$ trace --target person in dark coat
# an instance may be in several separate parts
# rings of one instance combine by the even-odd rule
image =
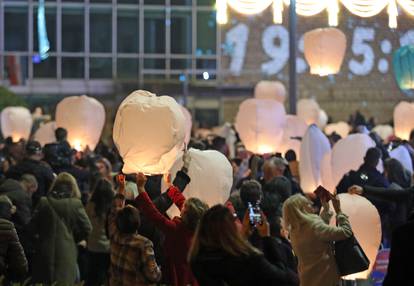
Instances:
[[[10,220],[14,208],[10,200],[6,196],[2,195],[0,198],[0,277],[4,276],[3,278],[2,285],[8,285],[8,281],[12,281],[24,280],[28,270],[28,264],[24,252],[13,224]]]
[[[412,271],[412,265],[411,261],[414,256],[414,246],[413,242],[414,238],[414,221],[410,221],[405,224],[398,227],[393,233],[392,237],[391,248],[388,267],[387,273],[382,285],[385,286],[408,285],[414,285],[414,277]]]
[[[38,238],[36,242],[35,251],[32,268],[32,277],[34,283],[45,283],[50,284],[56,282],[60,285],[74,285],[78,275],[77,264],[77,245],[81,240],[86,240],[92,229],[90,221],[80,200],[80,193],[74,177],[67,173],[61,173],[55,180],[47,197],[42,197],[34,212],[30,226],[34,234]]]
[[[7,178],[18,180],[25,174],[31,174],[36,177],[38,184],[38,188],[37,192],[33,194],[33,205],[35,206],[41,197],[46,195],[54,179],[54,175],[52,170],[48,164],[42,161],[41,161],[43,156],[42,149],[40,143],[36,141],[29,141],[26,146],[26,158],[15,166],[11,167],[6,174]]]
[[[137,185],[139,194],[135,201],[138,208],[146,217],[150,221],[160,229],[165,234],[164,251],[165,263],[162,267],[163,271],[164,279],[167,285],[182,286],[190,285],[197,286],[197,281],[192,273],[187,261],[187,256],[198,221],[204,212],[208,207],[205,203],[196,198],[191,198],[186,200],[177,187],[171,186],[167,192],[168,195],[181,212],[181,216],[170,219],[160,213],[150,199],[144,188],[146,177],[141,173],[137,175]]]
[[[251,245],[246,238],[237,229],[234,218],[229,209],[222,205],[216,205],[209,209],[202,218],[194,238],[189,257],[193,273],[195,275],[200,286],[208,286],[212,285],[221,286],[247,286],[254,285],[258,286],[277,285],[298,285],[299,282],[296,274],[277,265],[270,263],[266,257],[271,255],[274,250],[274,246],[270,238],[270,230],[267,222],[262,215],[263,224],[256,224],[259,233],[263,240],[263,253]],[[248,216],[244,221],[244,233],[247,237],[250,233]]]

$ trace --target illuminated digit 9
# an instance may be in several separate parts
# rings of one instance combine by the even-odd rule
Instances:
[[[268,75],[273,75],[279,73],[287,63],[289,56],[289,34],[286,28],[282,26],[278,25],[273,25],[266,28],[263,33],[262,38],[262,46],[265,52],[272,60],[262,64],[261,67],[262,72]],[[276,39],[280,40],[279,41],[279,45],[274,44]]]
[[[372,42],[375,38],[375,32],[374,28],[362,27],[356,27],[353,36],[352,51],[355,56],[362,56],[363,60],[362,61],[358,61],[352,58],[349,63],[349,68],[353,74],[361,76],[368,75],[372,70],[374,66],[375,56],[374,52],[372,48],[367,42]]]

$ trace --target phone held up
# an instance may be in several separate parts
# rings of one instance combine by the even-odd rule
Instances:
[[[249,220],[251,225],[254,226],[257,224],[262,224],[262,219],[260,207],[260,201],[257,201],[254,207],[250,201],[248,204]]]
[[[321,186],[318,186],[314,192],[317,197],[322,201],[329,202],[333,197],[333,196],[328,190]]]

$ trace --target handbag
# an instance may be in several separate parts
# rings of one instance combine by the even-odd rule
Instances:
[[[367,270],[369,268],[370,262],[368,258],[357,240],[353,234],[349,238],[339,241],[335,241],[334,246],[335,257],[338,269],[341,276],[345,276]]]

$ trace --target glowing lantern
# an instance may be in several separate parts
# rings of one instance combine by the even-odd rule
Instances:
[[[314,191],[321,183],[321,177],[320,173],[321,167],[321,162],[324,155],[331,150],[329,141],[325,135],[321,132],[319,128],[312,124],[308,129],[306,133],[301,142],[300,155],[299,169],[301,176],[301,186],[304,192],[310,193]]]
[[[85,95],[80,96],[73,96],[67,97],[58,103],[56,110],[56,127],[61,127],[66,129],[68,133],[68,141],[74,149],[81,151],[88,147],[90,150],[94,150],[100,138],[105,121],[105,112],[104,107],[100,102],[93,98]]]
[[[235,126],[246,149],[254,153],[259,154],[273,153],[277,151],[282,139],[285,122],[286,118],[284,106],[280,103],[274,100],[266,99],[247,99],[241,103],[236,118]]]
[[[357,170],[363,162],[366,152],[370,147],[375,147],[375,143],[368,135],[364,134],[352,134],[338,141],[333,147],[332,152],[331,163],[333,184],[336,186],[345,174],[352,170]]]
[[[220,152],[212,150],[202,151],[192,148],[188,151],[191,158],[188,174],[191,179],[191,181],[185,190],[184,194],[187,198],[196,197],[204,201],[210,206],[221,203],[223,203],[228,199],[233,182],[233,174],[232,167],[227,158]],[[181,155],[170,169],[170,174],[175,177],[176,172],[182,168],[183,164]],[[168,213],[171,217],[179,214],[178,209],[174,206],[170,208]],[[166,189],[164,185],[162,189]]]
[[[394,109],[394,127],[395,135],[400,138],[404,140],[409,140],[409,137],[411,132],[414,128],[414,104],[412,103],[404,102],[400,102]]]
[[[284,153],[290,149],[294,150],[297,156],[297,158],[300,162],[300,151],[301,139],[305,134],[308,127],[306,123],[302,119],[297,116],[293,115],[286,115],[286,122],[283,133],[283,138],[281,146],[279,150],[282,153]]]
[[[304,120],[306,124],[310,125],[313,124],[318,124],[320,120],[320,108],[318,103],[313,99],[300,99],[297,103],[297,113],[298,117]]]
[[[42,146],[46,145],[47,144],[55,142],[56,140],[55,136],[56,124],[54,121],[52,121],[41,125],[40,126],[37,130],[34,135],[34,140],[38,141]]]
[[[278,101],[282,103],[285,101],[286,95],[286,89],[284,85],[280,82],[278,81],[260,81],[255,87],[254,93],[254,97],[258,99],[273,99]]]
[[[326,152],[322,159],[321,164],[321,178],[322,186],[324,187],[332,193],[334,193],[335,189],[336,189],[336,185],[333,180],[332,176],[332,172],[331,161],[332,152],[331,150],[328,152]]]
[[[12,137],[13,141],[17,142],[21,139],[28,140],[30,135],[31,130],[33,123],[32,115],[28,109],[24,107],[6,107],[1,113],[1,127],[2,133],[4,138]]]
[[[372,131],[378,134],[382,140],[387,141],[394,133],[394,129],[389,125],[378,125],[374,127]]]
[[[325,134],[330,135],[334,133],[335,133],[341,136],[341,138],[345,138],[349,133],[350,132],[350,128],[349,124],[343,121],[340,121],[340,122],[329,124],[325,127]]]
[[[172,97],[166,96],[158,96],[147,91],[139,90],[130,94],[121,104],[118,109],[115,120],[113,130],[113,139],[124,162],[123,172],[127,174],[141,172],[149,175],[154,174],[163,174],[167,173],[176,160],[177,156],[181,149],[185,138],[185,118],[179,104]]]
[[[410,174],[413,174],[413,167],[411,157],[409,152],[406,147],[405,147],[401,145],[390,152],[389,153],[390,157],[396,159],[402,164],[404,168],[410,172]]]
[[[321,76],[325,76],[327,75],[339,73],[344,58],[346,47],[346,37],[344,33],[338,29],[334,28],[320,28],[308,32],[304,34],[304,51],[305,57],[310,67],[310,74],[317,74]]]
[[[394,73],[398,86],[403,90],[414,89],[414,75],[413,77],[414,69],[413,65],[414,61],[414,45],[407,45],[400,48],[394,52],[393,57],[393,67]]]
[[[184,141],[187,146],[191,138],[192,126],[192,118],[191,114],[188,110],[188,109],[182,106],[180,106],[185,119],[185,137]]]
[[[328,121],[328,117],[327,113],[323,110],[321,109],[319,112],[319,119],[317,123],[317,125],[322,131],[326,126]]]
[[[379,214],[375,206],[362,196],[346,194],[340,194],[339,196],[341,203],[341,209],[344,214],[348,215],[351,226],[354,234],[370,261],[370,265],[368,270],[343,277],[347,280],[367,279],[372,271],[381,241],[381,223]],[[335,224],[335,221],[330,223]]]

